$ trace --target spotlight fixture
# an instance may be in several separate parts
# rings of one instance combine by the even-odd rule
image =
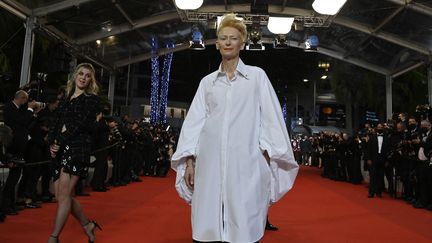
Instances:
[[[305,23],[301,22],[296,21],[295,23],[294,21],[294,25],[293,23],[295,31],[303,31],[304,29],[304,24]]]
[[[318,64],[318,68],[325,69],[327,71],[328,71],[330,67],[330,63],[328,62],[321,62],[321,60]]]
[[[294,18],[290,17],[269,17],[267,26],[270,32],[271,32],[274,34],[287,34],[290,32],[292,25],[294,21]]]
[[[261,31],[259,26],[254,26],[252,30],[249,35],[249,42],[247,46],[246,44],[246,50],[251,50],[260,51],[265,50],[265,46],[262,43],[261,37],[262,35]]]
[[[96,40],[96,44],[99,45],[101,45],[101,40]]]
[[[333,15],[337,14],[346,2],[348,0],[315,0],[312,5],[313,9],[317,12],[324,15]]]
[[[319,44],[319,40],[317,36],[315,35],[311,35],[309,36],[308,36],[305,42],[305,52],[316,52]]]
[[[179,9],[184,10],[195,10],[201,7],[203,3],[203,0],[175,0],[175,4]]]
[[[308,79],[303,79],[303,83],[304,81],[305,83],[309,81]]]
[[[101,27],[102,30],[107,32],[111,32],[112,30],[112,26],[110,22],[103,24]]]
[[[323,80],[327,79],[327,75],[324,75],[320,78]]]
[[[289,44],[286,35],[279,35],[274,39],[273,44],[274,49],[287,49],[289,48]]]
[[[205,48],[204,42],[203,41],[203,37],[201,31],[197,28],[199,27],[194,27],[194,29],[192,35],[192,39],[190,42],[190,49],[197,50],[204,50]]]

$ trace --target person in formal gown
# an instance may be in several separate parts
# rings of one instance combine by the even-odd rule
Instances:
[[[177,148],[172,157],[172,168],[177,171],[176,188],[180,196],[192,205],[192,237],[194,242],[223,242],[244,243],[257,242],[263,237],[269,205],[276,202],[292,187],[298,171],[298,165],[295,160],[278,98],[265,72],[261,68],[244,64],[239,57],[240,50],[244,48],[247,36],[246,25],[233,14],[227,14],[223,18],[217,30],[217,38],[216,47],[220,52],[222,59],[219,69],[203,78],[200,83],[182,128]]]

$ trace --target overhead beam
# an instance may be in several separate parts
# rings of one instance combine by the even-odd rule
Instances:
[[[379,24],[371,31],[374,32],[374,33],[378,31],[385,25],[388,23],[398,14],[404,9],[404,6],[401,6],[395,10],[388,16]],[[412,0],[408,0],[410,1]]]
[[[398,14],[406,7],[402,6],[398,8],[389,15],[375,27],[372,31],[374,33],[375,33],[381,29],[382,27],[388,23]],[[354,53],[356,53],[361,50],[358,48],[360,45],[360,47],[364,45],[369,39],[370,41],[371,36],[370,35],[365,38],[358,44],[357,43],[357,47],[350,50],[350,51],[345,54],[345,57],[351,56]],[[412,0],[408,0],[406,1],[410,1]]]
[[[349,57],[345,57],[343,53],[338,52],[328,49],[319,47],[318,50],[319,53],[326,55],[345,62],[355,65],[374,72],[384,75],[388,75],[390,72],[390,70],[381,67],[359,59]]]
[[[333,21],[333,23],[352,29],[365,33],[370,35],[387,41],[392,43],[415,51],[425,55],[431,55],[432,51],[426,47],[422,46],[417,43],[407,40],[390,33],[381,31],[373,32],[372,28],[368,26],[363,24],[344,17],[337,16]]]
[[[359,59],[353,58],[348,58],[344,57],[343,53],[320,47],[317,52],[334,58],[346,62],[383,75],[389,75],[390,71],[386,69]],[[148,60],[152,57],[151,53],[147,53],[139,55],[133,57],[117,61],[114,63],[114,67],[116,68],[143,61]],[[189,48],[189,44],[185,43],[178,45],[174,48],[170,49],[166,48],[160,49],[158,53],[159,56],[164,55],[170,52],[175,52],[185,50]],[[294,41],[289,40],[289,46],[297,48],[304,48],[304,44]],[[205,40],[205,46],[213,45],[216,43],[216,39]],[[265,43],[271,43],[272,39],[270,38],[264,38],[261,40]]]
[[[53,26],[44,26],[44,20],[40,18],[35,18],[36,22],[38,22],[34,24],[40,24],[40,30],[47,34],[55,39],[60,40],[64,45],[72,50],[76,54],[106,69],[111,71],[112,67],[93,57],[87,55],[80,52],[78,47],[73,44],[73,40],[65,34]],[[29,8],[14,0],[0,0],[0,6],[6,9],[12,13],[23,19],[25,19],[31,16],[33,12]]]
[[[407,67],[406,67],[401,70],[396,71],[391,74],[391,77],[394,78],[398,77],[404,74],[421,66],[425,64],[425,62],[423,61],[419,61],[421,62],[418,62]]]
[[[125,11],[121,6],[121,5],[114,0],[113,0],[114,4],[117,9],[129,23],[132,26],[136,25],[135,24],[128,14]]]
[[[333,19],[333,23],[368,34],[375,37],[388,41],[392,43],[415,51],[427,55],[431,55],[432,51],[426,47],[414,42],[402,38],[396,35],[382,31],[375,30],[371,27],[366,25],[344,17],[337,16]],[[285,7],[281,13],[281,9],[280,5],[269,5],[268,10],[270,15],[273,14],[295,16],[303,16],[310,17],[318,15],[317,13],[310,9],[306,9]],[[226,12],[225,6],[221,5],[206,5],[197,10],[200,12],[219,12],[223,13]],[[228,10],[234,12],[250,12],[250,4],[234,4],[232,5],[228,5]]]
[[[374,32],[374,29],[366,25],[344,17],[338,16],[333,19],[333,23],[352,29],[359,31],[395,44],[415,51],[425,55],[431,55],[432,51],[426,47],[419,44],[390,33],[379,31]],[[76,40],[76,44],[82,44],[104,38],[113,35],[119,34],[162,22],[177,19],[179,18],[178,13],[174,12],[173,13],[163,14],[145,18],[138,20],[134,26],[131,26],[127,23],[115,26],[113,28],[111,32],[99,31]],[[250,4],[231,4],[229,5],[206,5],[198,9],[197,12],[218,12],[222,13],[231,12],[250,12]],[[281,5],[269,5],[268,8],[270,14],[286,15],[293,16],[315,16],[318,14],[312,10],[308,9],[295,8],[285,7],[281,13]]]
[[[137,20],[132,27],[129,23],[119,24],[121,25],[112,26],[112,30],[109,32],[101,30],[83,37],[76,39],[75,43],[79,45],[105,38],[113,35],[117,35],[123,33],[135,30],[141,28],[156,24],[167,21],[179,19],[179,15],[175,11],[170,13],[162,14],[144,18]]]
[[[75,6],[80,6],[78,5],[83,4],[88,2],[95,1],[96,0],[65,0],[60,2],[51,4],[44,7],[35,8],[33,11],[33,15],[38,16],[43,16],[59,11]]]
[[[20,3],[14,0],[0,0],[0,7],[1,7],[18,17],[22,19],[27,19],[25,18],[31,15],[31,10],[27,7]]]
[[[386,0],[388,1],[396,4],[401,5],[419,13],[421,13],[427,15],[432,16],[432,8],[423,4],[415,2],[414,2],[410,0],[408,4],[406,0]]]
[[[124,59],[114,62],[114,67],[116,68],[121,67],[140,62],[147,60],[148,60],[152,57],[152,53],[146,53],[138,55],[129,58]],[[189,43],[184,43],[176,45],[174,48],[163,48],[159,49],[157,54],[158,56],[162,56],[167,54],[171,52],[176,52],[184,50],[187,50],[189,47]],[[205,45],[213,45],[216,43],[216,39],[213,39],[205,41]]]

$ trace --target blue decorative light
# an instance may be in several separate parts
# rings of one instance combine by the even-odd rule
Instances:
[[[152,36],[151,43],[152,48],[151,53],[152,57],[151,58],[151,91],[150,104],[151,108],[150,115],[150,121],[153,125],[154,124],[159,122],[159,102],[158,98],[159,94],[159,61],[157,53],[158,49],[158,43],[156,38]]]
[[[305,51],[308,52],[313,52],[317,51],[317,49],[319,45],[319,40],[317,36],[315,35],[309,35],[306,40],[305,43]]]
[[[285,122],[287,121],[287,99],[288,98],[284,97],[284,103],[283,101],[282,111]]]
[[[173,56],[173,52],[169,52],[165,57],[164,60],[162,74],[161,84],[159,109],[159,120],[161,124],[166,124],[166,113],[167,105],[168,93],[170,77],[170,72],[172,61]],[[173,42],[166,45],[167,50],[168,49],[172,49],[174,46]]]

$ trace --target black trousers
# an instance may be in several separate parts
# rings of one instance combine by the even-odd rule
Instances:
[[[6,181],[3,191],[3,194],[2,209],[7,209],[16,207],[15,206],[16,199],[15,196],[15,187],[17,184],[20,178],[22,170],[23,169],[19,167],[9,168],[9,174]]]
[[[430,165],[429,167],[429,162],[423,161],[425,162],[419,162],[418,165],[418,172],[417,177],[419,186],[418,201],[424,206],[426,206],[432,203],[432,194],[431,196],[432,190],[431,188],[432,184],[432,168]]]
[[[383,158],[379,158],[376,160],[372,161],[372,164],[369,169],[370,178],[369,189],[369,194],[371,195],[378,194],[382,193],[382,192],[384,188],[384,160]]]
[[[358,184],[362,182],[363,178],[361,172],[361,164],[360,157],[356,156],[352,157],[349,157],[347,160],[347,169],[349,181],[350,182],[354,184]]]
[[[395,187],[394,177],[394,173],[393,168],[395,168],[391,165],[389,165],[384,168],[385,176],[388,182],[388,191],[390,194],[394,194],[396,189]]]
[[[94,188],[101,188],[105,187],[105,182],[107,174],[108,168],[107,158],[108,156],[108,151],[100,151],[95,154],[96,160],[94,164],[95,164],[93,179],[92,178],[91,186]]]
[[[40,173],[41,177],[42,195],[44,196],[48,196],[51,194],[50,189],[50,183],[53,175],[52,170],[53,172],[53,168],[52,164],[47,164],[49,165],[43,165],[42,164]]]

